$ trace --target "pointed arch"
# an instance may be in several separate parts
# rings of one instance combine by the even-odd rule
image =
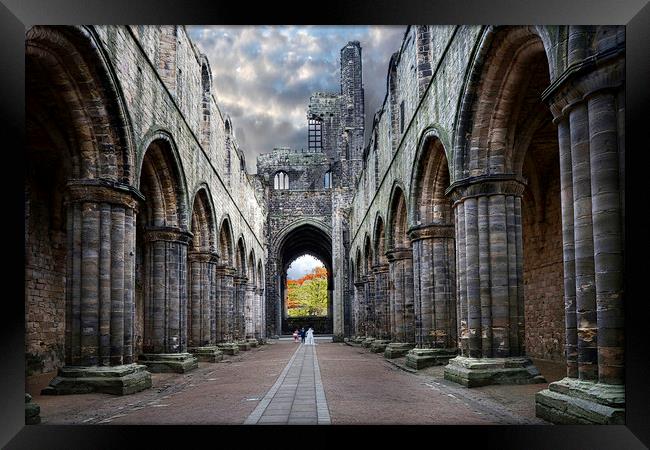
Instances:
[[[233,235],[230,218],[227,214],[222,220],[219,232],[219,250],[221,262],[225,265],[232,267],[234,266],[234,258]]]
[[[214,208],[208,186],[203,183],[195,194],[191,212],[191,231],[193,235],[192,241],[191,250],[197,252],[208,252],[213,253],[217,251],[218,242],[217,241],[217,235],[216,220],[214,212]]]
[[[113,68],[103,50],[100,41],[92,27],[33,26],[27,30],[25,38],[26,58],[27,128],[42,125],[44,121],[55,123],[61,131],[69,152],[71,179],[104,179],[132,185],[135,176],[134,167],[135,154],[131,126],[121,89]]]
[[[378,212],[375,219],[375,223],[373,229],[373,233],[374,237],[373,240],[373,244],[375,259],[375,263],[379,265],[387,264],[386,254],[385,256],[386,249],[385,240],[385,229],[384,220],[379,212]]]
[[[521,117],[519,105],[521,93],[526,91],[526,84],[537,81],[526,78],[531,74],[545,78],[544,88],[548,86],[555,71],[549,61],[556,61],[551,51],[548,33],[542,28],[533,26],[523,27],[499,27],[491,26],[485,28],[476,48],[472,61],[468,68],[462,95],[460,96],[454,135],[454,157],[452,175],[453,182],[469,177],[498,173],[520,175],[523,156],[516,149],[523,146],[517,141],[531,139],[526,135],[516,135],[517,122]],[[531,116],[544,115],[542,108]]]
[[[388,212],[387,235],[387,250],[394,250],[400,248],[408,248],[410,244],[407,236],[408,220],[407,210],[406,206],[407,202],[403,186],[400,182],[395,182],[393,188],[390,199]]]
[[[432,126],[424,131],[419,143],[411,174],[409,213],[414,226],[433,224],[451,224],[453,220],[453,214],[450,200],[445,193],[450,184],[449,168],[447,160],[445,148],[438,131]]]

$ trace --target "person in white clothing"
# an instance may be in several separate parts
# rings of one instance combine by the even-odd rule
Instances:
[[[314,337],[313,333],[314,333],[313,329],[310,327],[307,332],[306,334],[306,338],[305,345],[315,345]]]

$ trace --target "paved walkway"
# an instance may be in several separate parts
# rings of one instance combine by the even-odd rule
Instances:
[[[290,425],[302,425],[331,424],[330,416],[323,388],[316,350],[316,346],[300,344],[276,382],[243,424]]]

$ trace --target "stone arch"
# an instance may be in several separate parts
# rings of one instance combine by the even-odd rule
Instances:
[[[400,55],[399,51],[392,54],[389,64],[387,80],[387,100],[389,104],[389,108],[391,121],[390,133],[391,139],[391,147],[393,153],[397,150],[399,142],[401,136],[399,130],[399,107],[397,103],[397,65]]]
[[[166,227],[176,227],[183,230],[188,230],[188,206],[186,180],[176,145],[170,134],[163,130],[158,129],[147,134],[142,146],[143,150],[139,168],[139,176],[136,184],[145,196],[147,207],[141,211],[147,226]]]
[[[238,239],[236,248],[235,257],[235,267],[237,270],[239,276],[244,277],[248,276],[248,266],[246,258],[246,246],[244,237],[241,234]]]
[[[247,267],[247,275],[249,279],[249,283],[255,285],[258,274],[256,271],[255,260],[255,256],[254,249],[251,248],[250,252],[249,253]]]
[[[320,326],[324,329],[315,331],[322,333],[331,333],[333,328],[333,303],[334,279],[331,228],[319,221],[310,219],[300,219],[286,226],[278,232],[276,237],[269,246],[269,260],[273,273],[267,272],[267,298],[269,308],[273,308],[273,312],[270,317],[275,324],[269,324],[272,330],[275,325],[276,332],[290,332],[291,325],[285,313],[286,275],[289,265],[298,257],[305,254],[311,255],[321,261],[327,269],[327,281],[328,301],[327,316],[314,323],[316,327]]]
[[[385,252],[386,254],[386,247],[385,243],[386,239],[385,230],[384,220],[379,212],[377,212],[373,229],[373,244],[375,259],[375,263],[379,265],[386,264],[387,262]]]
[[[453,215],[451,207],[451,201],[446,195],[446,191],[450,184],[449,168],[445,148],[438,131],[431,126],[424,131],[419,143],[413,167],[411,172],[409,214],[414,227],[433,223],[444,224],[453,224]]]
[[[219,229],[219,253],[222,264],[232,267],[234,267],[234,256],[233,235],[231,223],[229,216],[226,214],[221,221],[221,226]]]
[[[387,249],[392,250],[399,248],[406,248],[410,246],[408,239],[407,231],[408,225],[407,202],[403,186],[400,182],[395,182],[392,191],[388,211],[387,234]]]
[[[27,119],[28,138],[33,128],[45,125],[45,122],[54,120],[58,125],[60,142],[69,149],[66,158],[70,159],[70,179],[105,179],[127,184],[133,183],[134,148],[130,122],[118,81],[97,37],[90,27],[65,27],[35,26],[26,31]]]
[[[202,144],[205,148],[209,145],[211,128],[211,112],[212,107],[211,103],[212,93],[212,76],[209,62],[207,56],[201,53],[200,58],[201,68],[202,114],[202,124],[201,128],[202,134]]]
[[[527,136],[516,137],[513,121],[519,114],[518,108],[512,106],[517,104],[519,93],[517,89],[525,84],[522,78],[532,64],[545,65],[547,80],[551,74],[549,61],[554,61],[547,32],[539,27],[497,27],[491,26],[485,28],[478,43],[466,74],[463,92],[459,100],[458,114],[456,118],[454,138],[454,158],[452,176],[454,182],[469,177],[498,173],[507,174],[515,174],[521,169],[520,156],[514,155],[518,140],[527,139]],[[544,61],[540,61],[543,54]]]
[[[209,188],[205,183],[202,183],[195,193],[191,213],[191,231],[193,235],[191,251],[216,253],[218,247],[217,236],[217,228],[215,210]]]
[[[366,233],[364,237],[363,243],[364,247],[364,271],[367,276],[371,272],[373,264],[373,248],[371,242],[370,236]]]
[[[26,150],[25,179],[25,298],[28,327],[32,330],[27,337],[28,371],[50,371],[66,365],[113,366],[133,363],[134,353],[131,329],[132,315],[115,312],[118,308],[133,311],[133,235],[137,205],[142,196],[133,188],[134,150],[131,126],[119,82],[96,34],[92,27],[32,26],[25,33]],[[52,312],[45,322],[30,320],[34,310],[45,308]],[[84,388],[102,390],[91,381]],[[122,286],[117,290],[111,291],[112,286]],[[40,362],[31,366],[29,360]],[[79,386],[87,382],[79,379]]]

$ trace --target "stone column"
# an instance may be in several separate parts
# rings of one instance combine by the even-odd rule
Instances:
[[[374,339],[376,336],[376,322],[375,287],[375,277],[371,270],[365,278],[366,318],[367,325],[366,326],[366,337]]]
[[[210,252],[190,252],[188,256],[190,277],[189,284],[189,308],[190,312],[189,329],[189,344],[188,349],[199,361],[210,362],[216,362],[222,360],[222,353],[216,348],[217,338],[217,315],[216,311],[217,305],[217,285],[216,280],[217,276],[216,269],[218,261],[218,254]]]
[[[264,321],[264,288],[256,288],[256,305],[255,338],[262,341],[265,339],[265,335],[264,330],[265,330]]]
[[[386,253],[389,263],[389,269],[390,287],[389,291],[391,306],[392,320],[391,329],[392,341],[386,348],[384,354],[385,358],[393,358],[405,355],[409,350],[415,346],[415,323],[413,293],[413,279],[412,252],[411,248],[396,248]]]
[[[245,314],[247,294],[248,277],[236,275],[233,280],[234,284],[234,340],[238,345],[240,350],[249,350],[250,346],[245,344],[246,336],[246,319]]]
[[[244,312],[245,324],[245,337],[247,340],[255,338],[255,330],[257,309],[256,293],[257,289],[255,285],[251,283],[247,283],[245,286],[245,308]]]
[[[388,264],[381,264],[373,267],[374,281],[375,317],[375,339],[370,346],[371,351],[378,353],[383,353],[386,347],[390,342],[390,305],[388,287],[388,275],[389,269]]]
[[[551,107],[557,124],[560,149],[565,285],[567,352],[567,377],[550,385],[536,395],[536,416],[557,423],[590,423],[623,424],[625,415],[623,302],[624,244],[623,224],[624,212],[622,189],[624,143],[622,85],[624,61],[622,57],[578,79],[571,80],[554,93]]]
[[[151,386],[151,377],[145,366],[136,364],[133,353],[134,292],[135,274],[135,226],[138,203],[142,198],[141,194],[130,186],[103,180],[84,180],[68,182],[66,209],[67,215],[67,239],[65,361],[65,366],[59,369],[58,374],[41,393],[46,394],[68,394],[100,392],[122,395],[140,391]]]
[[[365,308],[364,295],[365,283],[362,276],[361,279],[353,283],[355,288],[353,309],[354,317],[354,333],[357,340],[362,337],[365,337]]]
[[[524,356],[523,255],[521,216],[521,196],[525,187],[523,180],[507,175],[492,175],[471,178],[454,183],[449,190],[453,199],[456,218],[456,238],[458,254],[459,299],[460,344],[461,356],[451,359],[445,369],[445,378],[469,387],[492,384],[523,383],[533,383],[545,381],[530,359]]]
[[[216,269],[217,273],[217,290],[218,294],[217,319],[217,332],[218,348],[225,354],[230,355],[237,354],[239,349],[235,342],[235,322],[235,295],[234,278],[236,273],[236,269],[227,265],[218,265]]]
[[[456,300],[454,226],[446,224],[430,224],[411,229],[410,234],[413,251],[414,297],[416,324],[415,333],[416,347],[407,354],[406,365],[418,369],[439,364],[445,364],[457,354],[456,324]]]
[[[187,305],[188,299],[187,278],[187,250],[192,234],[173,227],[149,227],[145,233],[145,250],[144,254],[145,276],[144,330],[143,354],[139,358],[153,372],[172,372],[183,373],[198,367],[198,361],[187,350]]]

